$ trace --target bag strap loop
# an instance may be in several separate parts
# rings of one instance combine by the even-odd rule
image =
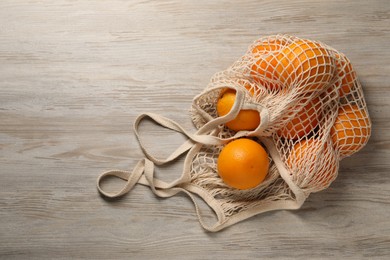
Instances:
[[[137,117],[134,124],[134,132],[142,150],[146,157],[152,161],[157,165],[161,165],[174,160],[181,155],[190,149],[195,143],[199,143],[209,145],[220,145],[227,142],[215,136],[205,134],[212,131],[213,129],[207,126],[198,130],[194,135],[185,130],[181,125],[174,121],[170,119],[157,114],[151,113],[144,113]],[[165,159],[161,159],[157,158],[149,153],[145,147],[144,143],[143,143],[139,133],[139,126],[142,120],[146,118],[150,118],[159,125],[185,135],[189,139],[180,146],[169,156]]]
[[[193,194],[185,188],[185,184],[183,187],[177,186],[172,187],[172,185],[160,180],[154,178],[154,163],[146,158],[139,161],[132,172],[119,170],[113,170],[102,173],[97,180],[97,187],[100,193],[105,196],[110,198],[114,198],[122,196],[130,191],[134,187],[136,183],[139,183],[150,187],[154,194],[164,198],[171,197],[183,191],[191,200],[194,206],[200,225],[206,230],[213,232],[220,230],[226,220],[223,214],[220,214],[221,210],[215,211],[217,218],[216,223],[212,225],[206,224],[201,214],[201,212]],[[120,191],[113,193],[104,191],[101,185],[102,180],[110,176],[117,177],[126,181],[125,185]]]

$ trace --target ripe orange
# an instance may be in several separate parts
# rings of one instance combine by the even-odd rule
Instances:
[[[337,83],[338,85],[342,85],[337,87],[339,87],[339,93],[340,97],[342,97],[350,93],[353,88],[355,82],[357,78],[356,74],[352,67],[352,65],[349,60],[345,55],[340,53],[335,55],[337,59],[336,60],[336,64],[338,72],[338,75],[341,80],[342,81]]]
[[[268,172],[269,166],[269,160],[268,155],[264,148],[259,143],[247,138],[241,138],[230,142],[224,147],[219,155],[217,163],[218,174],[226,184],[234,188],[243,190],[253,188],[259,185],[265,178]]]
[[[254,110],[248,110],[242,109],[244,110],[239,111],[238,115],[234,119],[230,121],[225,124],[228,128],[234,131],[248,130],[249,131],[256,129],[260,123],[260,115],[258,111]],[[228,88],[223,90],[217,102],[217,112],[219,116],[223,116],[229,113],[233,106],[235,102],[236,96],[236,90]],[[249,92],[253,95],[253,89]]]
[[[305,186],[314,190],[321,190],[329,186],[329,184],[337,177],[337,158],[335,154],[332,150],[332,147],[318,139],[310,138],[312,139],[306,139],[299,142],[294,145],[287,159],[287,165],[293,173],[294,178],[299,186]]]
[[[279,85],[274,82],[270,82],[265,79],[270,79],[274,81],[276,80],[274,73],[274,66],[267,61],[273,56],[264,56],[259,59],[256,63],[252,65],[251,70],[251,75],[255,82],[259,83],[261,85],[270,90],[279,90]],[[286,43],[281,39],[270,39],[272,40],[262,42],[257,44],[252,50],[252,54],[256,57],[269,54],[270,52],[274,52],[278,51],[284,47]]]
[[[254,75],[262,75],[267,78],[274,80],[280,80],[283,86],[287,86],[294,83],[303,88],[303,90],[308,91],[322,90],[331,80],[335,71],[334,58],[327,51],[324,47],[317,43],[307,40],[297,40],[281,49],[278,53],[269,55],[262,59],[260,59],[252,66],[252,70],[255,72]]]
[[[262,53],[267,53],[272,51],[276,51],[280,49],[285,45],[285,41],[282,39],[270,39],[259,43],[255,46],[253,47],[252,52],[255,56]]]
[[[285,126],[278,131],[278,135],[287,138],[295,139],[300,138],[307,135],[315,129],[318,124],[320,115],[320,110],[321,106],[320,99],[317,97],[312,100],[299,111],[292,120],[288,122]],[[308,99],[304,99],[300,102],[306,102]],[[298,105],[296,107],[291,109],[293,111],[297,109]]]
[[[330,133],[332,138],[335,149],[340,151],[340,154],[344,156],[349,156],[361,149],[366,143],[371,133],[371,124],[369,120],[368,116],[365,110],[361,109],[355,105],[344,105],[339,108],[338,115],[332,128]]]

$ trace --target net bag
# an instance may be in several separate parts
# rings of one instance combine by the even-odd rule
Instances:
[[[225,70],[215,74],[206,88],[193,99],[190,113],[193,122],[198,130],[194,133],[189,133],[175,122],[160,115],[147,113],[139,116],[134,123],[134,132],[146,157],[137,164],[133,171],[113,170],[105,172],[98,177],[97,186],[101,194],[108,197],[116,197],[124,195],[138,183],[149,186],[156,195],[162,197],[169,197],[181,192],[186,193],[193,201],[198,218],[203,228],[212,232],[217,231],[262,212],[283,209],[299,209],[310,194],[326,189],[337,177],[340,160],[357,152],[366,144],[371,133],[371,124],[361,86],[350,62],[344,54],[321,42],[284,35],[273,35],[256,40],[242,57]],[[263,182],[253,188],[242,190],[233,188],[225,183],[219,176],[217,168],[218,157],[225,144],[240,138],[250,138],[263,146],[268,154],[270,163],[268,172]],[[187,136],[188,140],[167,158],[162,159],[154,157],[145,148],[140,137],[138,129],[139,123],[146,118],[150,118],[158,124]],[[174,160],[183,153],[187,152],[181,177],[170,183],[154,178],[154,165],[160,165]],[[228,124],[238,118],[241,111],[256,111],[259,119],[255,126],[248,129],[235,129]],[[108,176],[116,176],[126,181],[125,186],[119,192],[111,193],[103,190],[101,180]],[[204,221],[194,195],[201,197],[216,214],[216,223],[210,224]],[[227,91],[234,94],[234,103],[228,112],[222,116],[218,109],[218,101]]]

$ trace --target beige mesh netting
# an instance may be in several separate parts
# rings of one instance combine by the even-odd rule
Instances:
[[[262,212],[279,209],[296,209],[301,206],[310,193],[326,189],[337,176],[339,163],[342,158],[349,156],[361,149],[367,142],[371,132],[371,124],[361,86],[349,60],[346,56],[331,47],[319,42],[285,35],[276,35],[258,39],[250,46],[245,54],[229,68],[214,75],[206,88],[194,98],[191,110],[192,119],[198,131],[193,134],[187,132],[179,125],[171,120],[156,114],[143,114],[135,122],[135,133],[147,158],[141,161],[132,172],[120,171],[108,171],[98,177],[98,188],[101,193],[110,197],[116,197],[125,194],[137,183],[148,185],[158,196],[168,197],[180,192],[186,192],[194,202],[201,225],[209,231],[217,231],[242,220]],[[270,159],[270,168],[264,181],[254,188],[243,190],[234,189],[225,184],[219,176],[217,168],[218,155],[226,143],[242,137],[251,138],[265,147]],[[149,154],[143,146],[138,133],[138,125],[147,116],[163,126],[186,135],[189,139],[166,159],[158,159]],[[153,164],[160,165],[173,160],[188,151],[184,164],[182,175],[172,183],[166,183],[153,177]],[[253,110],[259,113],[260,122],[252,129],[234,131],[226,125],[238,116],[242,110]],[[192,194],[200,196],[216,212],[217,222],[213,225],[205,224]],[[109,174],[127,180],[125,187],[117,193],[107,193],[101,188],[100,181]],[[219,115],[217,108],[217,101],[227,90],[235,92],[235,100],[231,110],[225,115]]]

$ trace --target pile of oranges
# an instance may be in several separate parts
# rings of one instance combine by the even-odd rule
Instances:
[[[339,104],[339,109],[325,141],[324,137],[318,138],[315,132],[321,122],[322,108],[321,94],[336,88],[340,98],[351,94],[357,79],[350,62],[343,54],[329,52],[327,48],[317,42],[301,39],[286,41],[282,39],[275,39],[258,43],[250,51],[254,58],[251,66],[249,76],[256,86],[264,88],[271,93],[286,91],[292,86],[302,95],[295,107],[290,108],[295,112],[295,116],[273,134],[280,138],[292,141],[285,160],[285,167],[291,171],[311,176],[300,176],[304,178],[310,178],[309,182],[314,183],[322,189],[327,187],[337,174],[337,164],[340,156],[344,157],[352,154],[361,149],[366,143],[370,134],[370,124],[366,110],[355,104]],[[237,189],[250,189],[256,187],[265,180],[269,167],[269,158],[267,153],[260,143],[249,138],[241,138],[232,141],[223,147],[217,161],[218,174],[227,185]],[[261,119],[258,110],[242,109],[235,118],[224,125],[232,131],[253,131],[259,126]],[[216,104],[217,116],[223,116],[229,113],[235,103],[236,93],[234,89],[227,88],[222,90]],[[318,156],[322,156],[327,163],[322,166],[314,165]],[[244,85],[249,95],[254,96],[254,90]],[[336,76],[340,80],[333,80]]]

